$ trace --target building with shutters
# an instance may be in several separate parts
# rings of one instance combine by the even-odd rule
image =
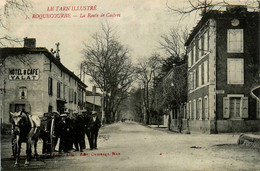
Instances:
[[[186,44],[188,51],[188,89],[187,112],[188,125],[191,132],[196,131],[208,133],[260,131],[260,122],[259,101],[250,94],[251,90],[259,84],[259,58],[259,29],[259,12],[248,12],[246,6],[228,6],[225,11],[217,11],[211,10],[204,13],[202,18],[190,34]]]
[[[36,47],[36,39],[26,39],[25,38],[24,47],[0,48],[1,63],[0,70],[1,74],[0,75],[0,102],[1,122],[2,126],[10,124],[10,119],[9,112],[15,112],[20,111],[24,108],[28,113],[36,115],[43,115],[44,113],[56,111],[62,113],[67,109],[71,114],[80,110],[84,110],[86,105],[85,101],[86,89],[87,86],[72,72],[68,69],[60,62],[59,53],[54,53],[49,51],[45,48]],[[57,46],[56,52],[59,51]]]

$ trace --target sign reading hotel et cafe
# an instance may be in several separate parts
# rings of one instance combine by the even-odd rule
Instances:
[[[38,69],[34,69],[31,68],[27,69],[9,69],[9,80],[21,80],[30,81],[34,81],[39,79],[40,70]]]

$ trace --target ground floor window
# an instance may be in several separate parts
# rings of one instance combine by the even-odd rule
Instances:
[[[192,103],[193,102],[189,101],[189,118],[192,119]]]
[[[206,95],[204,98],[204,103],[203,108],[204,106],[204,110],[203,114],[202,119],[209,119],[208,110],[208,98]]]
[[[230,100],[229,104],[230,110],[230,118],[240,118],[240,114],[241,102],[241,98],[239,97],[231,97]]]
[[[198,109],[197,115],[197,119],[202,119],[202,100],[200,97],[198,100],[198,105],[197,109]]]
[[[228,97],[224,97],[223,100],[223,117],[227,119],[233,119],[248,118],[248,97],[244,97],[243,95],[228,95]]]
[[[196,120],[197,116],[196,118],[197,115],[196,114],[196,106],[197,108],[196,104],[196,100],[194,98],[193,103],[193,108],[192,119]]]

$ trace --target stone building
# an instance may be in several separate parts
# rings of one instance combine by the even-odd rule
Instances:
[[[246,6],[228,6],[225,11],[216,11],[212,10],[203,14],[202,18],[192,31],[186,43],[188,50],[188,89],[187,112],[187,118],[190,120],[188,125],[191,132],[195,131],[211,133],[224,132],[235,132],[260,131],[260,122],[259,103],[256,98],[250,96],[250,91],[259,84],[259,32],[259,12],[248,12]]]
[[[36,47],[36,40],[25,38],[24,43],[24,47],[1,48],[0,51],[1,60],[0,77],[0,86],[1,90],[0,95],[0,104],[1,122],[2,126],[10,124],[10,119],[9,112],[21,111],[23,109],[31,114],[38,115],[42,115],[45,113],[55,111],[62,113],[67,109],[71,114],[85,109],[85,94],[87,85],[82,82],[75,74],[68,69],[60,62],[59,51],[58,46],[54,57],[54,53],[49,51],[45,48],[40,47]]]

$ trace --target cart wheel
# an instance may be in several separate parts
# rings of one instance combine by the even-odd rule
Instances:
[[[51,121],[50,136],[50,155],[53,156],[53,152],[55,151],[55,139],[54,141],[55,135],[55,121],[53,117]]]

